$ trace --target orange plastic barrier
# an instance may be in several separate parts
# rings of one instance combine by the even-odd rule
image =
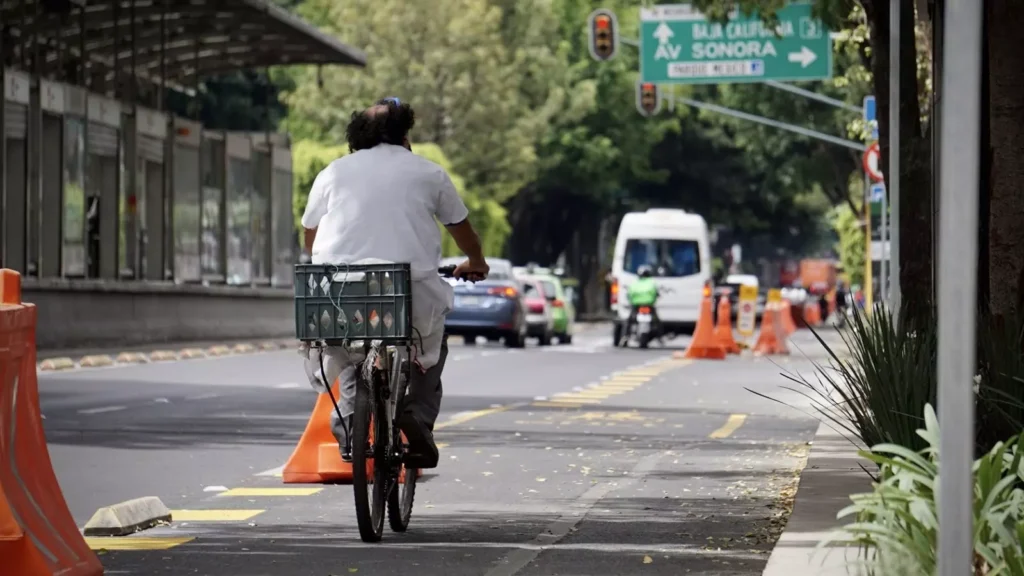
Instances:
[[[753,350],[756,356],[777,354],[786,355],[790,353],[786,344],[786,334],[778,317],[781,313],[782,307],[776,304],[771,304],[766,306],[762,319],[760,334]]]
[[[734,337],[732,328],[731,313],[731,306],[727,296],[720,297],[718,308],[718,320],[714,334],[717,341],[726,351],[729,354],[740,354],[741,350]]]
[[[330,428],[330,420],[334,407],[328,394],[324,393],[319,395],[306,428],[292,454],[282,470],[283,483],[328,483],[351,482],[353,478],[352,465],[341,460],[340,447]],[[340,400],[340,382],[336,380],[332,388],[335,399]],[[367,464],[367,473],[373,475],[373,464],[370,460]],[[404,468],[399,480],[404,482]],[[373,432],[371,426],[370,435],[372,442]],[[422,477],[422,469],[417,476]]]
[[[804,320],[807,325],[813,327],[819,326],[822,322],[820,304],[816,301],[810,301],[804,305]]]
[[[684,354],[684,358],[697,359],[724,359],[727,355],[726,350],[718,341],[714,332],[714,321],[712,311],[712,299],[710,295],[705,295],[702,301],[700,313],[690,345]]]
[[[787,300],[783,298],[781,305],[781,325],[788,336],[797,330],[797,329],[793,316],[792,304]]]
[[[103,575],[103,569],[95,553],[90,550],[78,529],[67,506],[52,467],[41,421],[36,370],[36,334],[37,310],[33,304],[22,304],[20,274],[3,268],[0,272],[0,573],[4,576],[82,576]]]

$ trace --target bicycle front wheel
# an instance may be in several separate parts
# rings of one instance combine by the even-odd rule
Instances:
[[[356,385],[355,410],[352,420],[353,482],[357,522],[361,538],[364,542],[379,542],[383,534],[387,492],[386,482],[376,481],[382,477],[380,471],[386,467],[382,448],[386,450],[386,441],[376,441],[371,445],[371,427],[377,427],[380,420],[373,415],[375,405],[379,404],[373,397],[373,392],[366,382],[361,381]],[[386,435],[377,434],[375,429],[374,434],[376,439],[386,438]]]

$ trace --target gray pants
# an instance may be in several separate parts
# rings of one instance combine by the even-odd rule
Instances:
[[[424,372],[414,365],[411,370],[411,382],[404,399],[403,406],[398,406],[398,413],[408,412],[419,422],[425,425],[432,432],[439,413],[443,394],[441,377],[446,361],[448,350],[446,335],[442,341],[439,359],[436,364]],[[331,410],[331,429],[340,446],[346,446],[346,429],[351,431],[355,400],[356,372],[357,366],[349,365],[343,368],[340,377],[341,398],[338,405],[345,418],[345,427],[341,426],[337,411]]]

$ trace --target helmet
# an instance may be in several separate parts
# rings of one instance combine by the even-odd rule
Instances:
[[[637,272],[639,276],[643,278],[647,278],[651,276],[653,272],[651,267],[648,265],[643,265],[638,268]]]

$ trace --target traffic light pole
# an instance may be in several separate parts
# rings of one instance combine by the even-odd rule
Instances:
[[[804,136],[862,152],[866,150],[866,146],[862,143],[841,138],[799,126],[717,105],[682,97],[678,97],[679,102],[689,106],[784,130]],[[797,87],[774,81],[768,81],[764,84],[842,109],[860,113],[861,109],[850,104]],[[619,37],[618,42],[622,44],[638,48],[640,43],[636,40]],[[668,107],[670,111],[674,111],[676,97],[673,90],[669,98]]]

